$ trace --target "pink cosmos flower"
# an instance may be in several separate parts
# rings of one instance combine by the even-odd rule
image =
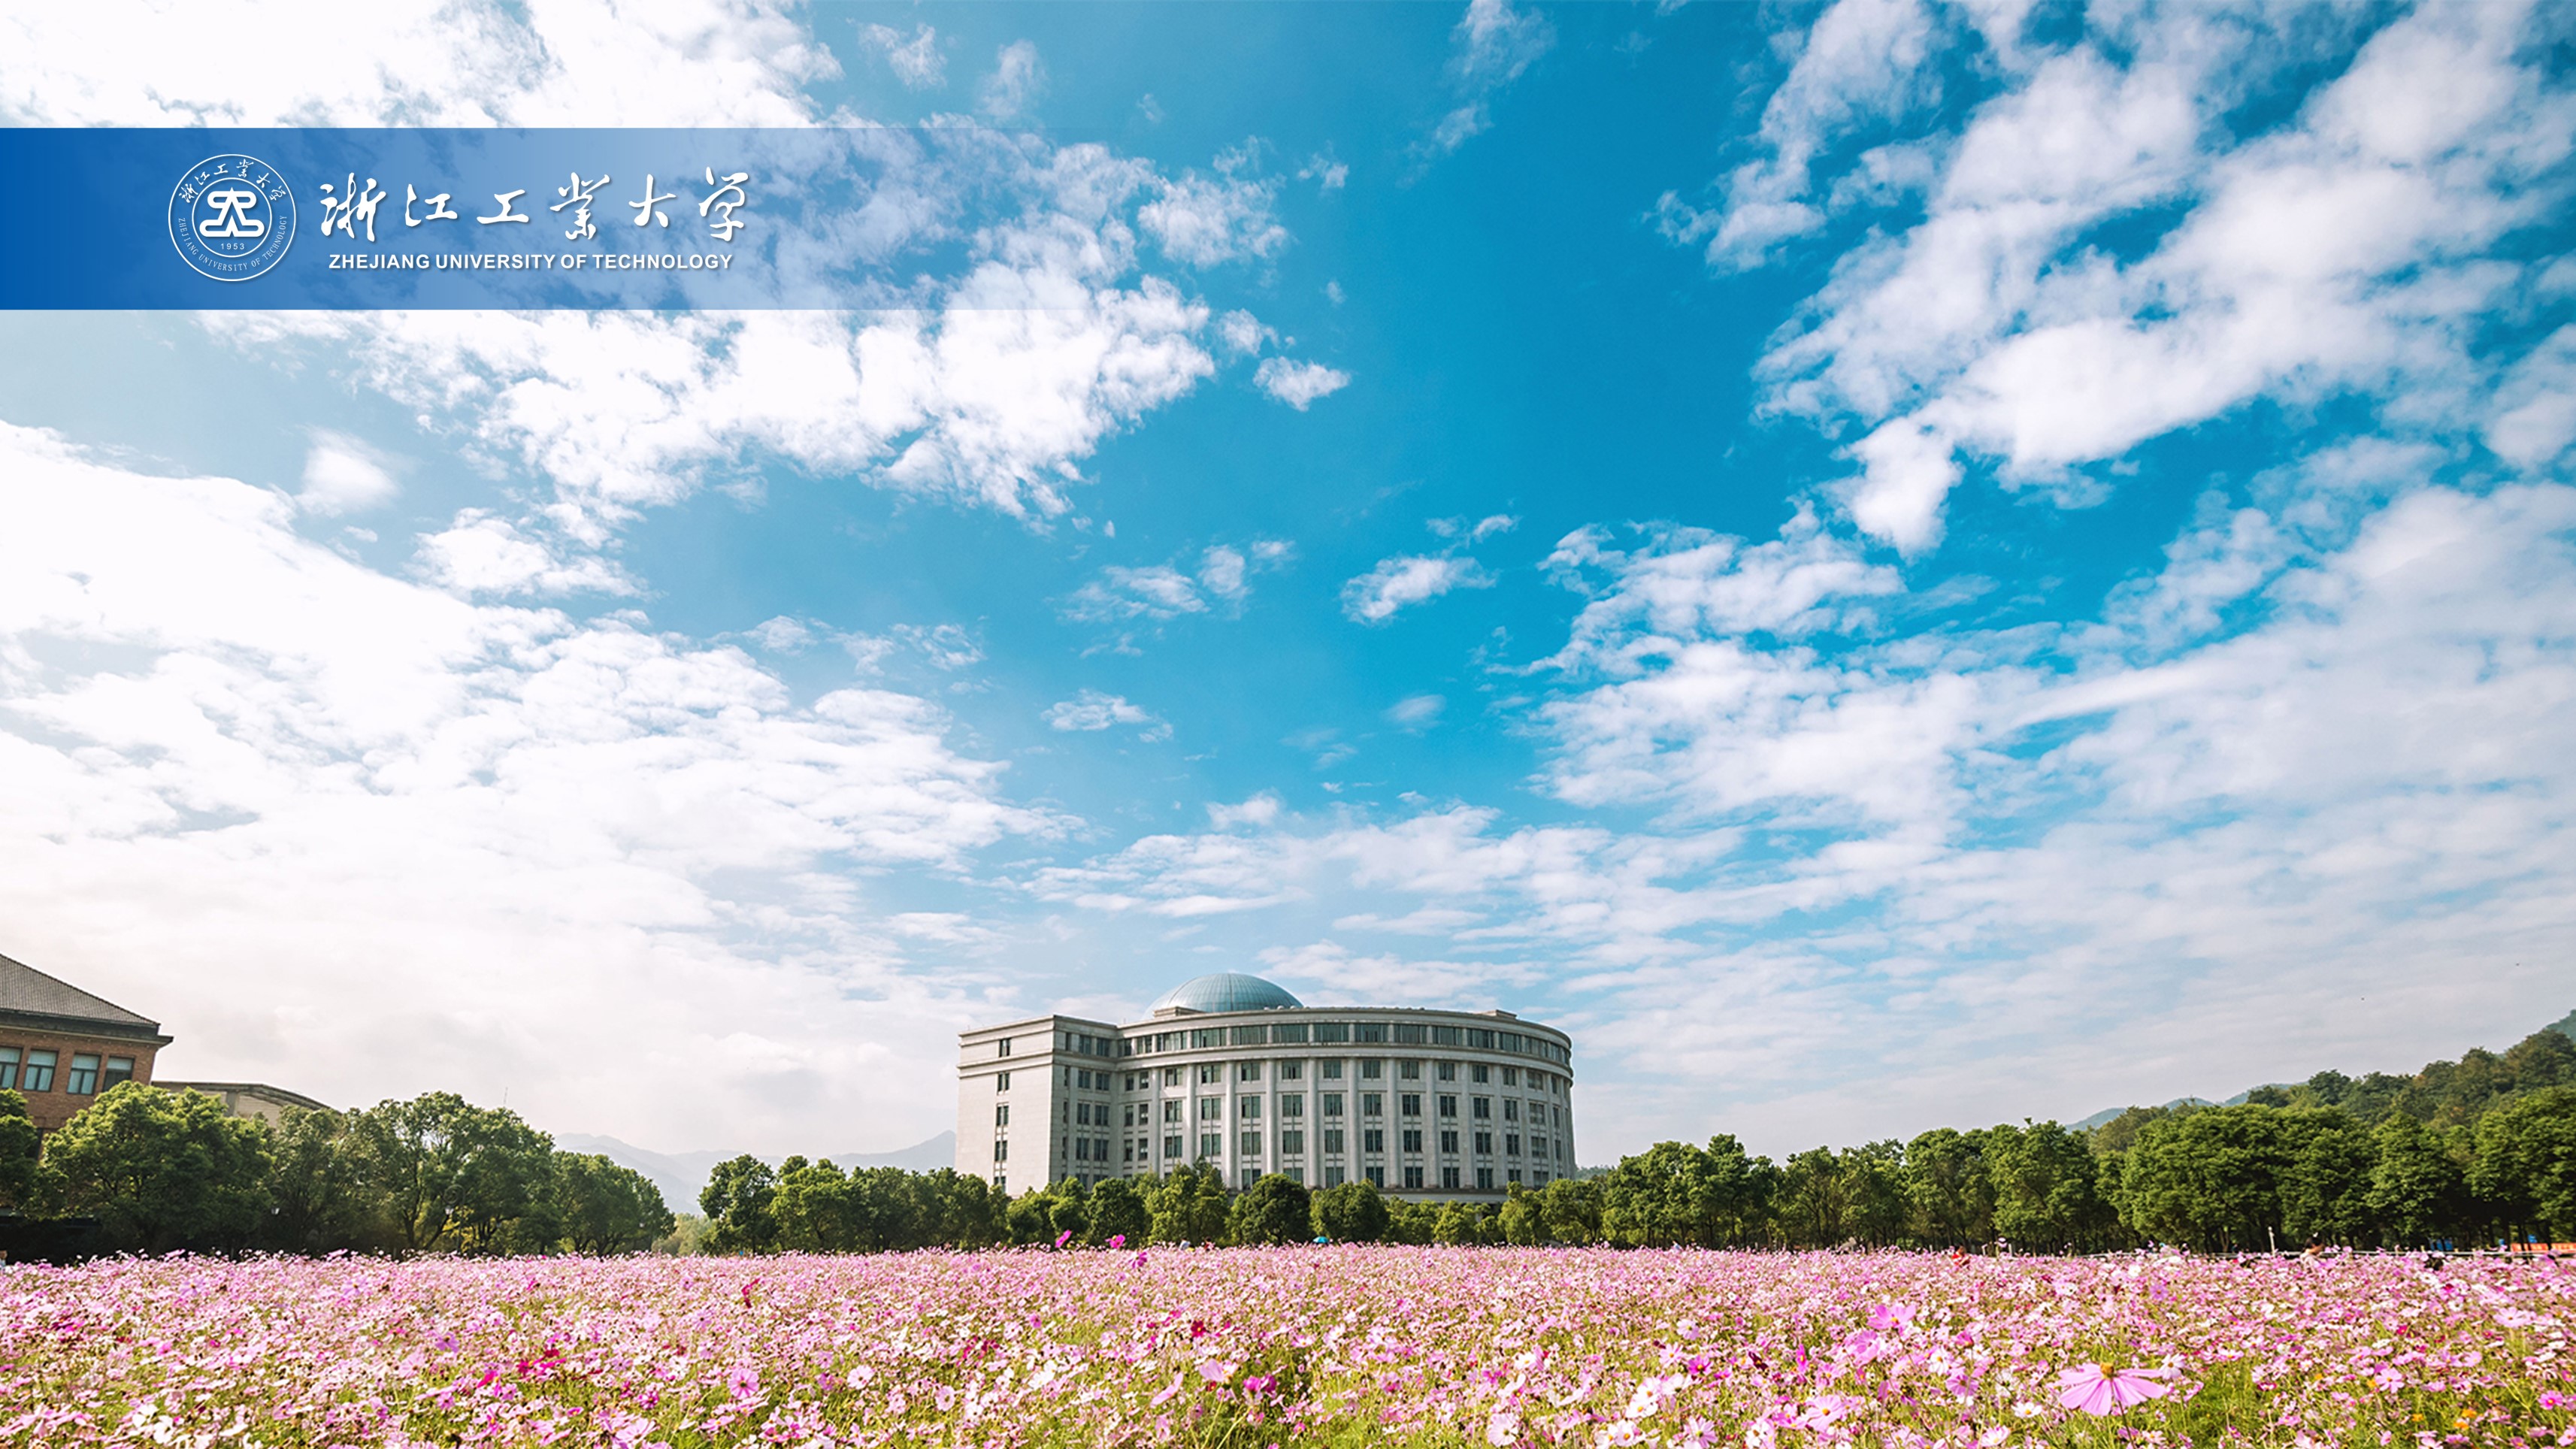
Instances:
[[[2059,1374],[2056,1384],[2061,1406],[2097,1415],[2108,1415],[2144,1401],[2166,1395],[2170,1389],[2158,1380],[2171,1377],[2175,1370],[2120,1368],[2098,1363],[2083,1365]]]
[[[1126,1242],[1126,1236],[1122,1233],[1113,1236],[1108,1245],[1113,1250],[1123,1249]]]
[[[1066,1230],[1059,1233],[1054,1241],[1054,1246],[1059,1249],[1064,1248],[1073,1236],[1072,1230]]]

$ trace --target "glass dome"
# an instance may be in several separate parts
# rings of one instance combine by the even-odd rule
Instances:
[[[1154,1002],[1149,1010],[1179,1007],[1204,1012],[1223,1012],[1302,1007],[1302,1003],[1284,989],[1265,979],[1245,974],[1228,972],[1198,976],[1175,987]]]

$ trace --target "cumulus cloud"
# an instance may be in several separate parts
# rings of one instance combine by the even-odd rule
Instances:
[[[616,566],[596,555],[574,552],[569,558],[508,520],[482,509],[461,510],[448,529],[420,537],[416,565],[423,576],[459,594],[508,597],[523,594],[554,596],[583,592],[630,595],[638,589]]]
[[[307,512],[329,517],[371,510],[391,501],[400,493],[400,484],[388,469],[388,461],[378,449],[345,434],[317,429],[312,432],[298,497],[299,505]]]
[[[1227,174],[1206,178],[1193,172],[1158,184],[1158,196],[1138,209],[1138,220],[1167,255],[1190,266],[1207,267],[1234,260],[1270,258],[1288,242],[1289,234],[1272,213],[1276,183]]]
[[[1035,44],[1021,39],[1004,46],[997,52],[995,70],[985,79],[979,90],[979,101],[985,113],[1000,122],[1024,120],[1046,84],[1045,70]]]
[[[935,88],[945,83],[945,57],[938,44],[937,31],[928,24],[920,24],[909,39],[893,27],[873,22],[862,27],[860,33],[867,44],[883,55],[890,69],[908,89]]]
[[[1264,359],[1255,371],[1255,384],[1276,399],[1302,412],[1316,400],[1340,390],[1351,382],[1348,374],[1317,363],[1273,357]]]
[[[1386,711],[1387,720],[1399,727],[1414,732],[1426,730],[1437,724],[1445,711],[1447,700],[1438,694],[1418,694],[1401,700]]]
[[[1135,620],[1166,620],[1223,606],[1239,607],[1250,595],[1250,579],[1255,573],[1285,565],[1294,555],[1293,547],[1284,540],[1257,540],[1244,548],[1221,544],[1208,546],[1196,557],[1194,572],[1169,564],[1138,567],[1108,565],[1061,603],[1060,612],[1066,619],[1092,623],[1117,623]]]
[[[13,922],[11,953],[128,1002],[173,1025],[172,1073],[282,1080],[335,1103],[446,1087],[532,1116],[670,1145],[807,1141],[815,1110],[860,1111],[852,1093],[888,1068],[906,1034],[935,1042],[977,1013],[955,988],[913,974],[846,871],[967,873],[978,850],[1004,839],[1052,835],[1064,822],[1008,802],[999,765],[956,752],[937,708],[895,691],[844,688],[802,702],[736,648],[675,640],[630,614],[581,622],[553,610],[483,602],[370,570],[294,533],[295,507],[277,491],[206,477],[152,477],[124,471],[49,434],[0,427],[0,910]],[[869,1109],[932,1117],[945,1112],[934,1052],[899,1072],[925,1085],[867,1086]]]
[[[2527,47],[2538,20],[2526,6],[2424,7],[2355,36],[2331,26],[2293,39],[2287,15],[2188,11],[2106,13],[2070,45],[2026,49],[2008,16],[1944,20],[1909,0],[1841,0],[1797,38],[1797,60],[1763,116],[1764,154],[1728,179],[1724,206],[1706,214],[1668,197],[1660,216],[1676,240],[1706,240],[1714,265],[1759,265],[1783,239],[1815,233],[1825,219],[1814,173],[1833,157],[1835,205],[1888,206],[1921,192],[1922,215],[1864,239],[1759,364],[1771,409],[1849,436],[1856,473],[1836,494],[1863,531],[1918,556],[1939,544],[1946,498],[1976,464],[2074,500],[2100,496],[2073,471],[2269,396],[2300,407],[2333,395],[2370,399],[2390,426],[2437,429],[2468,415],[2517,463],[2545,450],[2561,430],[2547,353],[2482,344],[2478,320],[2512,293],[2524,268],[2496,250],[2546,202],[2537,182],[2569,154],[2576,100]],[[1849,131],[1930,116],[1946,54],[1968,43],[1999,57],[1992,88],[1959,126],[1853,153],[1835,143]],[[2276,86],[2302,97],[2281,124],[2237,136],[2228,117],[2247,94]],[[2104,249],[2096,229],[2152,206],[2175,213],[2140,248]],[[2472,400],[2498,386],[2528,388],[2529,402],[2488,414]],[[2304,77],[2311,41],[2333,49],[2338,62],[2321,82]]]
[[[1443,114],[1417,152],[1418,161],[1448,154],[1491,127],[1490,99],[1514,81],[1554,45],[1555,33],[1545,18],[1534,11],[1515,8],[1508,0],[1471,0],[1453,31],[1449,78],[1456,104]]]
[[[1437,598],[1458,588],[1488,588],[1496,581],[1471,559],[1465,557],[1409,555],[1384,559],[1366,574],[1350,580],[1343,590],[1343,606],[1346,616],[1360,623],[1383,624],[1407,607]]]
[[[1059,702],[1049,707],[1042,716],[1051,729],[1062,732],[1099,732],[1123,725],[1140,727],[1142,739],[1162,739],[1170,734],[1170,726],[1122,697],[1085,687],[1074,699]]]

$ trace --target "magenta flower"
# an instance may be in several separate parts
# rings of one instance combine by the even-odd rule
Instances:
[[[1112,1250],[1123,1249],[1127,1238],[1124,1234],[1113,1235],[1108,1245]]]
[[[2099,1363],[2083,1365],[2059,1374],[2056,1384],[2061,1406],[2097,1415],[2108,1415],[2144,1401],[2166,1395],[2169,1387],[2157,1380],[2172,1377],[2173,1369],[2114,1368]]]
[[[1054,1241],[1054,1246],[1059,1249],[1064,1248],[1073,1236],[1072,1230],[1066,1230],[1059,1233]]]

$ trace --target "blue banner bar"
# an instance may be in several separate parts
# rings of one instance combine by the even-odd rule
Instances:
[[[923,224],[909,178],[928,164],[955,178],[1014,153],[1003,133],[851,129],[761,130],[551,129],[0,129],[0,169],[52,200],[29,206],[0,242],[0,309],[209,310],[863,308],[918,305],[921,297],[893,279],[939,273],[960,247],[949,228]],[[871,206],[890,189],[902,206]]]

